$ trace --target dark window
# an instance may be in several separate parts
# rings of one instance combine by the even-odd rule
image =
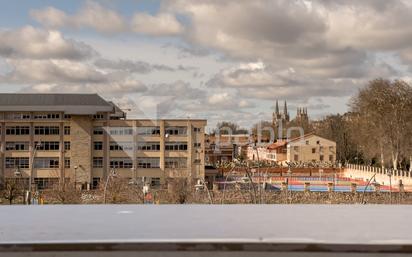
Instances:
[[[185,142],[167,142],[165,145],[165,150],[170,151],[186,151],[187,149],[187,143]]]
[[[137,145],[137,150],[144,151],[160,151],[160,143],[158,142],[138,142]]]
[[[93,134],[96,135],[103,135],[103,131],[104,132],[102,127],[94,127]]]
[[[97,142],[94,142],[94,150],[103,150],[103,143],[99,141],[95,141]]]
[[[145,157],[140,158],[141,157],[137,158],[138,164],[138,168],[159,168],[160,166],[160,158],[153,157],[149,157],[145,158]]]
[[[101,157],[93,157],[93,168],[103,168],[103,158]]]
[[[114,158],[110,160],[110,168],[131,168],[133,167],[133,163],[131,159],[125,158],[127,159],[119,158]]]
[[[64,129],[64,135],[70,135],[70,126],[65,126]]]
[[[35,135],[59,135],[59,127],[57,126],[37,126],[33,129],[35,130]]]
[[[59,149],[59,142],[57,141],[46,141],[42,142],[35,142],[35,144],[37,148],[37,150],[44,151],[58,151]]]
[[[25,169],[29,168],[29,158],[27,157],[6,157],[5,164],[6,168],[25,168]]]
[[[6,142],[6,150],[9,151],[28,151],[29,149],[29,142]]]
[[[100,182],[100,178],[98,177],[93,177],[92,184],[92,189],[98,189],[99,187]]]
[[[6,127],[6,135],[29,135],[30,133],[30,127],[28,126],[14,126],[12,127]]]
[[[71,149],[71,145],[70,141],[65,141],[64,144],[64,150],[69,151]]]
[[[70,158],[65,158],[64,161],[64,167],[66,168],[70,168],[71,164],[70,166]]]
[[[187,135],[187,127],[169,127],[165,129],[165,133],[169,135]]]
[[[34,167],[37,168],[59,168],[59,159],[57,158],[50,158],[44,157],[46,158],[36,158],[34,162]]]

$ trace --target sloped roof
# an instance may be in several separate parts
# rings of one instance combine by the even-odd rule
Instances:
[[[112,112],[114,108],[112,105],[97,94],[38,94],[34,93],[26,94],[10,94],[0,94],[0,111],[59,111],[69,114],[94,114],[98,112]]]
[[[267,149],[272,150],[274,150],[280,147],[287,145],[288,142],[286,141],[278,141],[280,142],[276,142],[271,144],[267,147]]]
[[[42,106],[46,105],[51,106],[60,105],[84,105],[88,106],[92,105],[103,106],[109,106],[111,105],[97,94],[0,94],[0,106],[28,106],[26,105],[36,106],[40,105]]]
[[[287,143],[290,143],[298,141],[302,139],[304,139],[304,140],[313,136],[315,136],[323,139],[324,140],[329,141],[333,143],[337,143],[332,140],[322,137],[318,135],[313,132],[303,135],[303,138],[299,136],[300,137],[296,137],[288,141],[290,142]]]

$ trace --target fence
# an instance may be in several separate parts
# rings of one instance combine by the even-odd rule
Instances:
[[[401,184],[412,188],[412,173],[408,171],[400,170],[394,170],[385,168],[368,166],[353,164],[348,164],[344,171],[344,176],[351,178],[367,180],[371,179],[373,176],[377,183],[384,185],[388,185],[392,184],[393,186],[397,187]]]

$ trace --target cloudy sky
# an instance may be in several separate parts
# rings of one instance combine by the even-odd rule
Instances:
[[[270,118],[276,99],[289,101],[292,117],[297,106],[308,107],[311,118],[318,118],[330,113],[343,112],[347,109],[347,100],[371,78],[401,78],[409,81],[412,61],[412,1],[404,0],[318,0],[314,1],[286,0],[188,0],[48,1],[31,0],[27,1],[2,1],[0,12],[0,92],[32,92],[59,93],[96,92],[118,104],[121,108],[130,109],[129,116],[139,118],[156,117],[207,118],[211,127],[219,120],[231,120],[248,127],[256,121]]]

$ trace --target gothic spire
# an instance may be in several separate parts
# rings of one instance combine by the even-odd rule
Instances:
[[[278,114],[279,114],[279,109],[278,100],[276,100],[275,113]]]
[[[285,99],[284,106],[284,115],[287,115],[288,114],[287,109],[287,103]]]

